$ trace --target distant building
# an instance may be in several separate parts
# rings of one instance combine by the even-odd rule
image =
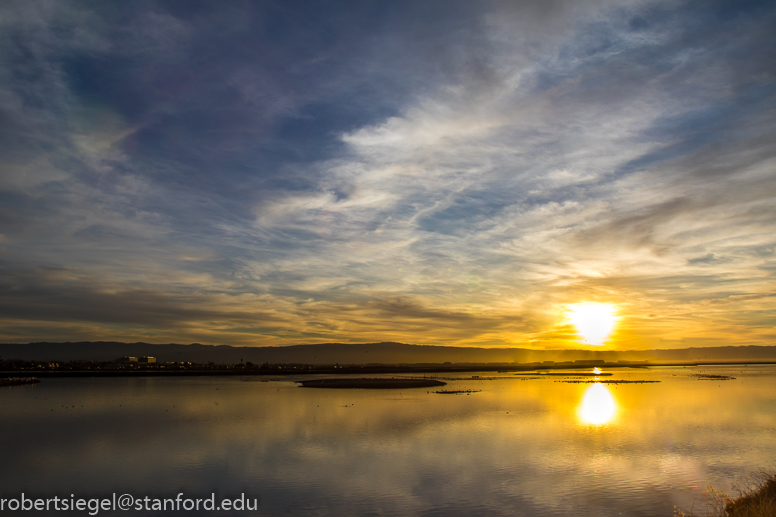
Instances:
[[[576,359],[575,364],[580,365],[592,366],[593,365],[605,365],[605,361],[603,360],[577,360]]]
[[[124,364],[131,363],[135,363],[139,362],[137,357],[126,356],[117,360],[118,363],[122,363]]]
[[[151,357],[143,356],[144,357],[140,357],[138,362],[140,363],[147,364],[155,364],[157,361],[155,357]]]

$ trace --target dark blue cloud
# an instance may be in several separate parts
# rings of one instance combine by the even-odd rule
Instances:
[[[180,331],[199,340],[253,342],[258,332],[282,344],[284,335],[338,338],[343,332],[392,327],[391,313],[449,321],[481,310],[497,316],[428,337],[504,342],[505,336],[485,336],[488,321],[525,320],[531,329],[548,326],[550,307],[609,288],[620,293],[655,282],[672,300],[687,300],[682,283],[706,287],[711,298],[724,279],[726,294],[749,288],[758,273],[772,267],[770,168],[776,108],[776,10],[771,2],[568,2],[564,1],[486,2],[448,1],[213,2],[144,0],[136,2],[13,2],[2,6],[0,37],[0,268],[22,280],[2,301],[19,320],[89,324],[151,326],[161,336]],[[251,325],[251,314],[280,323]]]

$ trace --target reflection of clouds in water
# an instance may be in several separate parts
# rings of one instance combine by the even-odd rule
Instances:
[[[614,419],[616,413],[617,407],[615,400],[608,388],[604,385],[600,383],[595,383],[587,388],[583,396],[582,401],[578,409],[579,416],[584,423],[596,425],[600,425],[608,423]]]
[[[608,372],[663,382],[649,385],[566,384],[547,379],[525,381],[509,378],[477,382],[469,378],[450,382],[450,387],[482,389],[471,396],[438,395],[424,390],[319,390],[298,388],[287,377],[265,382],[242,382],[237,378],[96,379],[48,379],[30,389],[10,391],[2,411],[10,425],[0,425],[0,452],[7,468],[0,471],[0,484],[9,492],[31,486],[54,493],[76,490],[144,492],[151,489],[175,495],[183,485],[189,493],[233,492],[262,497],[263,516],[310,515],[312,508],[325,508],[325,514],[362,514],[421,515],[438,508],[447,515],[563,515],[588,513],[592,515],[670,515],[672,504],[688,509],[706,482],[726,489],[733,476],[748,473],[762,458],[775,456],[771,430],[775,427],[773,373],[759,378],[750,371],[744,384],[701,383],[688,376],[673,376],[685,369],[632,371],[606,368]],[[614,411],[607,425],[600,417],[584,419],[584,414],[603,415],[607,406]]]

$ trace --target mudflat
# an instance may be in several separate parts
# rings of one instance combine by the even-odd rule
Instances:
[[[302,387],[315,388],[348,389],[393,389],[416,388],[445,386],[446,382],[430,379],[392,378],[360,378],[356,379],[342,378],[334,378],[332,379],[318,379],[299,381]]]

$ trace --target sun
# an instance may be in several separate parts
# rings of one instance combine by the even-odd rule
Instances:
[[[569,320],[576,327],[577,331],[588,344],[599,346],[603,344],[614,329],[618,318],[616,315],[616,309],[614,305],[602,303],[581,303],[567,306]]]

